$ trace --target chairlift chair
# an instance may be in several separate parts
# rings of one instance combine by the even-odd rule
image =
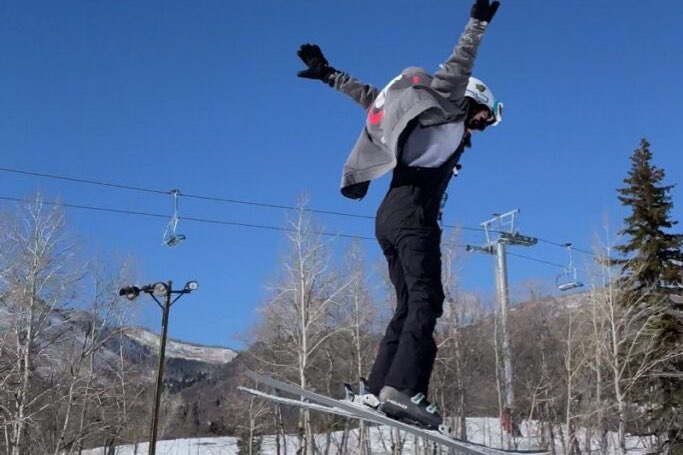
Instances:
[[[173,189],[170,193],[174,199],[174,213],[171,220],[166,227],[163,236],[163,245],[166,245],[168,247],[173,247],[177,246],[185,240],[186,236],[182,234],[176,232],[179,220],[178,211],[178,196],[182,193],[177,189]]]
[[[577,288],[583,287],[583,283],[577,280],[577,269],[573,266],[572,249],[572,243],[568,243],[564,245],[567,249],[569,254],[569,263],[567,267],[564,271],[557,275],[556,280],[556,287],[561,291],[566,291]]]

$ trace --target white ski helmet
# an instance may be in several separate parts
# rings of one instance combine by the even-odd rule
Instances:
[[[484,82],[474,77],[470,77],[466,91],[466,96],[471,98],[478,103],[486,106],[490,109],[494,116],[494,120],[491,124],[493,127],[502,121],[503,103],[496,100],[492,92]]]

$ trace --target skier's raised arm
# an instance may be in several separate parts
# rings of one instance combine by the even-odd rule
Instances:
[[[486,27],[496,13],[500,3],[496,0],[489,5],[489,0],[476,0],[471,9],[471,17],[452,54],[448,59],[434,75],[431,87],[454,103],[459,104],[464,102],[466,89],[471,75],[477,51]]]
[[[361,105],[364,109],[368,109],[379,93],[379,89],[364,83],[354,78],[348,74],[337,70],[328,63],[318,45],[312,44],[304,44],[300,48],[297,54],[308,68],[297,73],[297,77],[319,80],[344,93]]]

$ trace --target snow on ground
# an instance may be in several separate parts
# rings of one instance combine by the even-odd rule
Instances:
[[[236,437],[217,437],[214,438],[178,439],[157,442],[157,455],[230,455],[238,453],[238,442]],[[501,430],[499,418],[467,418],[468,439],[473,442],[487,445],[491,447],[501,447]],[[372,455],[387,455],[392,453],[392,438],[396,439],[396,431],[386,426],[374,426],[370,429],[371,449]],[[520,426],[523,437],[517,439],[518,449],[539,449],[540,433],[538,426],[533,423],[523,422]],[[117,447],[116,455],[144,455],[148,453],[148,443]],[[627,442],[628,454],[639,455],[649,453],[644,447],[644,441],[635,437],[628,437]],[[401,454],[412,455],[417,444],[424,444],[415,437],[401,432],[400,436],[404,444]],[[342,432],[337,432],[329,436],[329,455],[341,454]],[[275,439],[271,436],[265,436],[262,441],[260,455],[273,455],[277,453]],[[358,430],[354,429],[349,435],[347,454],[359,454],[358,439]],[[286,454],[295,455],[298,443],[296,435],[289,435],[287,439]],[[316,435],[317,447],[325,448],[328,444],[328,435]],[[609,454],[615,454],[616,435],[611,432],[608,436],[610,447]],[[105,449],[95,449],[82,452],[84,455],[106,455]],[[585,431],[578,431],[581,449],[584,447]],[[557,441],[555,445],[558,454],[563,454],[562,443]],[[596,440],[591,446],[597,454],[598,444]]]

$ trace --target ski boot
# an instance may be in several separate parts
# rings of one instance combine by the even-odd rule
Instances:
[[[367,407],[376,410],[380,404],[378,397],[370,391],[366,384],[366,379],[361,377],[360,382],[359,393],[355,394],[351,385],[347,383],[344,383],[345,391],[345,396],[344,400],[361,407]]]
[[[426,429],[437,430],[441,432],[450,431],[443,424],[443,420],[436,405],[429,403],[423,393],[418,393],[411,396],[410,392],[404,392],[390,386],[384,386],[380,392],[379,398],[381,403],[379,410],[383,412],[388,416]]]

